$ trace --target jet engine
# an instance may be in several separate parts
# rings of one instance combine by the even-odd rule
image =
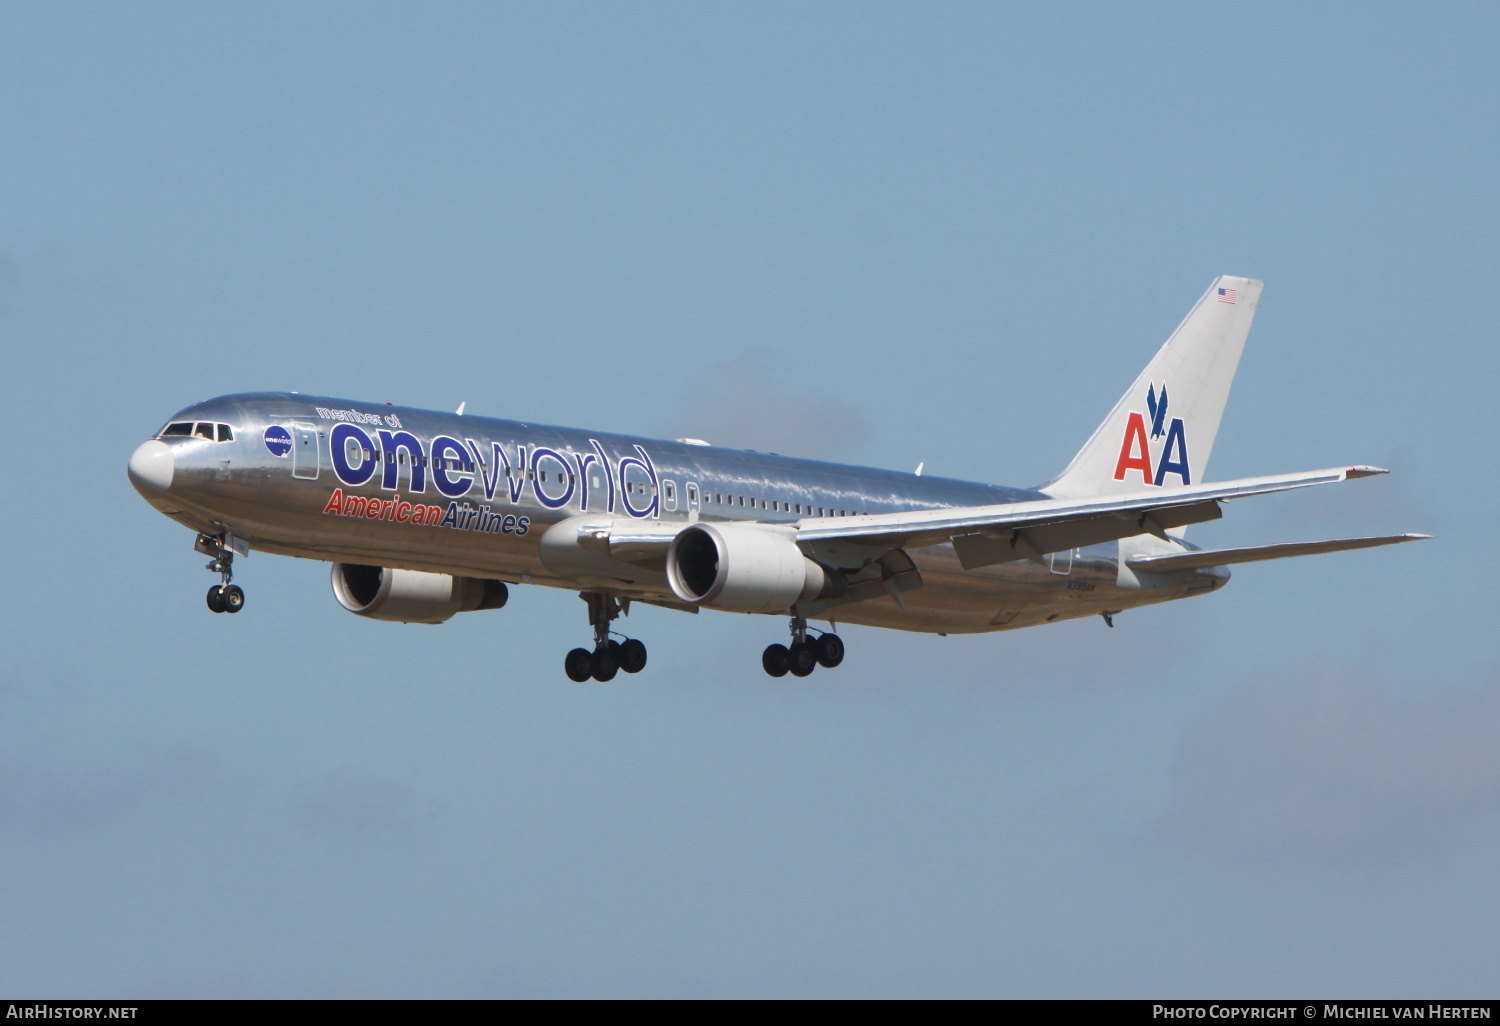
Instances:
[[[790,534],[760,526],[698,523],[679,532],[673,541],[667,559],[668,580],[675,595],[683,601],[714,609],[748,613],[788,612],[795,603],[817,597],[829,583],[822,567],[805,556]]]
[[[435,624],[442,623],[458,612],[500,608],[507,602],[508,590],[502,581],[335,562],[332,566],[332,584],[336,598],[346,610],[363,616],[389,621]]]

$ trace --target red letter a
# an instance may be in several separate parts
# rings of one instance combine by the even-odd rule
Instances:
[[[1143,484],[1152,484],[1154,480],[1147,441],[1143,415],[1138,412],[1133,412],[1129,415],[1114,475],[1114,480],[1123,481],[1127,470],[1135,469],[1143,473]]]

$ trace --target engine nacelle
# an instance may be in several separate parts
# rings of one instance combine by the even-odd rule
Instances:
[[[435,624],[442,623],[458,612],[501,608],[508,599],[508,588],[500,581],[355,564],[333,563],[332,582],[336,598],[346,610],[364,616],[388,621]]]
[[[795,603],[817,597],[829,583],[821,566],[806,557],[789,534],[762,526],[700,522],[681,531],[672,542],[667,561],[669,583],[675,595],[683,601],[721,610],[749,613],[789,612]]]

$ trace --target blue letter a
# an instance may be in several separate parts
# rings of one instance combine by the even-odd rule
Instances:
[[[1191,484],[1187,450],[1185,442],[1184,423],[1181,418],[1174,418],[1171,422],[1167,437],[1157,469],[1154,484],[1159,486],[1163,483],[1164,477],[1168,472],[1177,474],[1184,486]],[[1174,460],[1174,449],[1177,456]]]

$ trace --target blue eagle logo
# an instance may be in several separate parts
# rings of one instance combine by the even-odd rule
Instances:
[[[1165,433],[1165,428],[1168,405],[1167,387],[1164,382],[1159,399],[1153,386],[1148,385],[1147,405],[1152,419],[1150,437],[1154,439],[1161,438]]]

